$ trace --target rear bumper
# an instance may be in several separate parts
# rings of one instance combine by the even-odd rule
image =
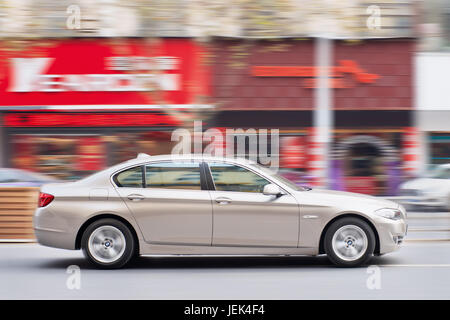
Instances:
[[[51,247],[66,249],[75,249],[75,244],[76,234],[73,233],[73,228],[69,228],[67,221],[53,214],[49,208],[45,207],[46,208],[37,208],[33,217],[33,227],[36,238],[39,244]]]
[[[34,232],[38,243],[42,245],[56,248],[69,249],[75,250],[75,240],[67,240],[70,239],[65,232],[57,230],[44,229],[40,228],[34,228]]]

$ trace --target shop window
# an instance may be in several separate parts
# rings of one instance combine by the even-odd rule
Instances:
[[[379,167],[380,165],[378,160],[380,156],[378,148],[372,144],[364,143],[360,143],[353,145],[349,151],[350,152],[349,175],[354,176],[371,176],[376,175],[379,171]]]
[[[102,137],[93,135],[26,135],[18,134],[13,136],[11,148],[12,152],[11,162],[14,167],[28,170],[37,171],[59,179],[68,180],[76,180],[102,169],[106,167],[106,151],[105,144]]]
[[[120,163],[134,157],[139,153],[144,153],[152,155],[170,154],[174,143],[171,140],[171,132],[149,131],[151,132],[121,133],[108,136],[108,140],[110,144],[110,165]]]
[[[432,133],[430,137],[430,146],[431,164],[433,165],[450,163],[450,133]]]

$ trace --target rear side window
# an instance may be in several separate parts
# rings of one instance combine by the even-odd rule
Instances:
[[[126,170],[119,173],[114,176],[114,181],[118,187],[123,187],[142,188],[143,186],[143,181],[142,168],[143,167],[140,166],[132,168]]]
[[[169,162],[165,163],[148,164],[145,169],[146,173],[145,179],[147,188],[185,189],[196,190],[201,190],[200,168],[199,163],[187,162]]]

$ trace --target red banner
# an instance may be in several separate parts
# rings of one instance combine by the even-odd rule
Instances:
[[[5,48],[0,48],[0,105],[5,106],[75,105],[113,105],[192,104],[197,103],[199,96],[209,96],[209,68],[204,64],[206,49],[201,45],[189,39],[165,39],[152,42],[142,39],[128,39],[113,41],[106,39],[70,39],[47,41],[45,43],[35,42],[21,51],[9,51]]]
[[[182,123],[174,117],[164,113],[152,112],[143,113],[138,112],[134,113],[130,112],[102,113],[63,112],[55,112],[51,113],[45,112],[19,112],[15,113],[4,114],[4,126],[9,127],[173,127],[178,126]]]

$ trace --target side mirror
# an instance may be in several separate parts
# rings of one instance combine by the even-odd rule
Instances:
[[[263,194],[266,195],[280,196],[284,194],[279,187],[275,184],[268,184],[264,186],[263,190]]]

